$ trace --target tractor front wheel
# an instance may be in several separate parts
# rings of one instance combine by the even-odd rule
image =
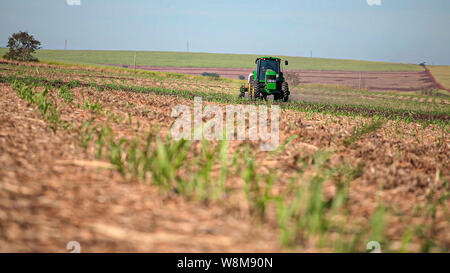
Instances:
[[[282,84],[282,88],[281,88],[282,93],[283,101],[286,102],[289,100],[289,95],[290,95],[288,83],[287,82],[283,82]]]
[[[261,96],[261,100],[267,101],[268,99],[267,98],[268,96],[265,92],[260,95]]]

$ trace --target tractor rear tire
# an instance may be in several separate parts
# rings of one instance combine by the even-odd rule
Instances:
[[[286,102],[289,100],[289,95],[290,95],[288,83],[287,82],[283,82],[282,85],[282,89],[281,87],[283,101]]]
[[[283,96],[282,94],[274,94],[274,99],[275,101],[280,100],[284,97]]]
[[[255,87],[254,98],[255,100],[260,99],[262,99],[261,88],[260,84],[258,82],[254,82]]]

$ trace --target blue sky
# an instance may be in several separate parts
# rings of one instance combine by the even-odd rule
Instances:
[[[241,0],[81,0],[81,5],[68,5],[66,0],[0,0],[0,45],[5,46],[9,35],[19,30],[29,31],[37,37],[46,49],[62,49],[66,39],[70,49],[148,50],[173,51],[186,51],[186,44],[189,39],[191,52],[200,52],[272,54],[295,56],[309,56],[311,51],[315,57],[357,59],[417,63],[423,61],[432,64],[450,64],[450,0],[381,0],[381,5],[368,5],[367,0],[293,0],[289,1]]]

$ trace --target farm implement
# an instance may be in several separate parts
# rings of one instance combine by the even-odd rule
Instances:
[[[282,100],[286,103],[289,99],[289,95],[290,95],[288,83],[287,83],[281,70],[281,59],[273,57],[260,57],[255,60],[256,66],[256,70],[253,71],[253,74],[249,75],[248,84],[241,85],[239,97],[247,97],[257,100],[255,99],[267,100],[268,95],[273,95],[275,100]],[[286,59],[283,64],[288,65],[288,61]]]

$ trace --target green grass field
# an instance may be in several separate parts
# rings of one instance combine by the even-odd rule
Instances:
[[[219,67],[242,68],[253,68],[255,59],[258,55],[224,54],[201,53],[165,52],[151,51],[139,51],[137,54],[137,65],[160,66],[197,67]],[[317,70],[335,70],[358,71],[419,71],[423,69],[420,66],[412,64],[391,63],[366,61],[316,58],[277,56],[289,60],[289,68],[294,69]],[[89,64],[118,64],[129,65],[133,63],[134,56],[134,52],[130,51],[116,51],[66,50],[40,50],[36,55],[40,60],[66,63]],[[6,48],[0,48],[0,54],[2,55],[6,52]]]

